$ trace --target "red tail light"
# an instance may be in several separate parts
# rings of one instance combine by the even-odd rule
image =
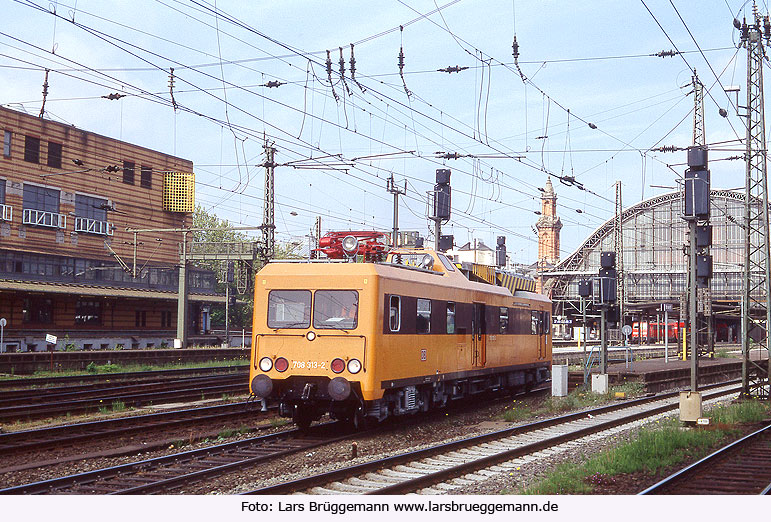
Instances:
[[[274,365],[275,369],[279,372],[283,372],[287,370],[288,368],[288,363],[287,359],[281,357],[277,359],[276,358]]]
[[[345,368],[345,363],[342,359],[338,358],[335,358],[331,363],[331,370],[335,373],[341,373]]]

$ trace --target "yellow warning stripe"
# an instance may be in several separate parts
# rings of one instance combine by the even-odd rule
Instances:
[[[472,264],[472,271],[475,276],[491,284],[506,287],[513,293],[519,290],[530,292],[536,292],[536,284],[535,280],[509,273],[497,272],[495,267],[477,264]]]

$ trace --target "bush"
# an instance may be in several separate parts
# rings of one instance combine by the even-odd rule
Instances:
[[[86,367],[86,371],[91,374],[104,373],[115,373],[120,371],[120,365],[110,363],[102,365],[97,365],[93,362],[90,362]]]

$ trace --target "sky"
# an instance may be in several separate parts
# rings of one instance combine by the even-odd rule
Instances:
[[[427,202],[438,168],[452,169],[452,216],[441,232],[453,235],[457,246],[476,239],[492,246],[502,234],[512,262],[530,264],[537,260],[536,224],[542,186],[551,178],[562,224],[560,257],[565,258],[614,213],[616,182],[620,182],[624,208],[673,189],[685,169],[686,151],[659,152],[658,147],[693,144],[693,68],[705,87],[705,124],[713,188],[735,188],[744,185],[744,163],[739,160],[746,129],[727,86],[740,86],[739,103],[746,97],[746,49],[740,47],[733,19],[752,18],[752,3],[734,0],[557,1],[493,0],[264,1],[208,0],[4,0],[0,38],[0,105],[34,114],[41,112],[44,69],[50,69],[45,117],[194,161],[197,204],[238,226],[259,226],[263,216],[265,141],[275,147],[276,241],[306,245],[317,215],[324,230],[392,229],[393,198],[385,188],[389,177],[406,190],[399,207],[399,227],[433,237]],[[511,51],[515,35],[519,52],[516,65]],[[126,95],[115,101],[103,97],[112,93]],[[655,56],[662,51],[677,51],[675,56]],[[352,43],[356,74],[350,70]],[[437,71],[449,67],[467,68],[454,72]],[[345,68],[340,74],[341,51]]]

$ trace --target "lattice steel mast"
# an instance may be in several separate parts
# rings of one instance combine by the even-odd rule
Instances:
[[[623,210],[621,188],[621,181],[616,181],[616,199],[615,203],[616,213],[616,218],[614,224],[614,249],[616,253],[617,291],[619,328],[623,327],[624,323],[625,307],[625,289],[624,258],[622,216]]]
[[[262,257],[264,263],[273,258],[275,253],[275,232],[274,209],[274,169],[276,165],[274,159],[276,149],[266,141],[264,147],[266,156],[266,160],[263,165],[266,169],[265,176],[265,195],[264,200],[263,229],[263,241],[264,245]]]
[[[745,256],[742,304],[742,345],[743,359],[742,382],[743,394],[768,398],[769,369],[764,371],[756,361],[751,360],[751,339],[764,343],[767,353],[771,353],[767,328],[771,323],[771,294],[769,286],[771,279],[771,263],[769,252],[769,223],[767,175],[763,83],[764,38],[767,44],[771,35],[771,24],[768,16],[761,17],[755,5],[753,11],[754,23],[748,25],[745,19],[741,26],[741,45],[746,46],[748,54],[747,67],[747,110],[745,217]]]

